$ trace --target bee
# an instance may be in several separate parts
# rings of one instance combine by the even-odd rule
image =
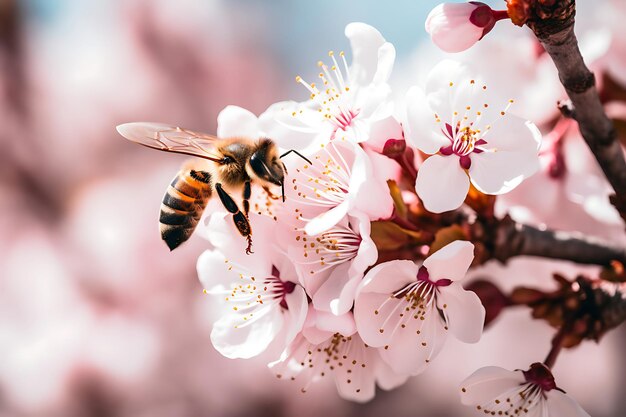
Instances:
[[[209,200],[215,191],[225,208],[233,217],[234,224],[239,232],[247,241],[246,255],[252,253],[252,232],[249,219],[250,201],[253,183],[261,186],[271,198],[278,199],[270,191],[270,186],[281,186],[282,201],[285,202],[284,183],[287,170],[281,158],[293,152],[311,164],[309,160],[293,149],[279,155],[277,145],[269,138],[252,139],[248,138],[234,138],[222,139],[215,136],[161,123],[128,123],[117,126],[117,131],[128,140],[161,151],[184,154],[200,158],[186,162],[168,187],[161,204],[159,220],[161,237],[172,251],[190,238]],[[242,193],[242,208],[230,195],[236,192]]]

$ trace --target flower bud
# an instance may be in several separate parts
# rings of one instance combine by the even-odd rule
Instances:
[[[438,47],[447,52],[461,52],[471,47],[491,30],[494,26],[496,21],[506,17],[502,12],[492,10],[488,5],[480,2],[470,2],[466,3],[442,3],[435,7],[428,16],[425,25],[426,30],[430,35],[432,40]]]

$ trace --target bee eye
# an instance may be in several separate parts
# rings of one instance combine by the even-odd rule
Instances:
[[[234,163],[234,159],[232,157],[228,156],[224,156],[221,161],[222,164],[230,164]]]

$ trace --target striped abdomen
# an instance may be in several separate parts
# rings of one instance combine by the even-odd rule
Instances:
[[[172,251],[188,239],[195,229],[212,193],[210,172],[197,170],[185,166],[174,178],[167,190],[162,201],[159,220],[161,237]]]

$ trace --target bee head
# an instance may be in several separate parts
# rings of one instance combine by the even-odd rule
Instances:
[[[285,168],[279,157],[276,146],[271,140],[266,138],[261,140],[250,158],[249,163],[250,168],[255,177],[272,184],[282,186],[283,184],[285,173]]]

